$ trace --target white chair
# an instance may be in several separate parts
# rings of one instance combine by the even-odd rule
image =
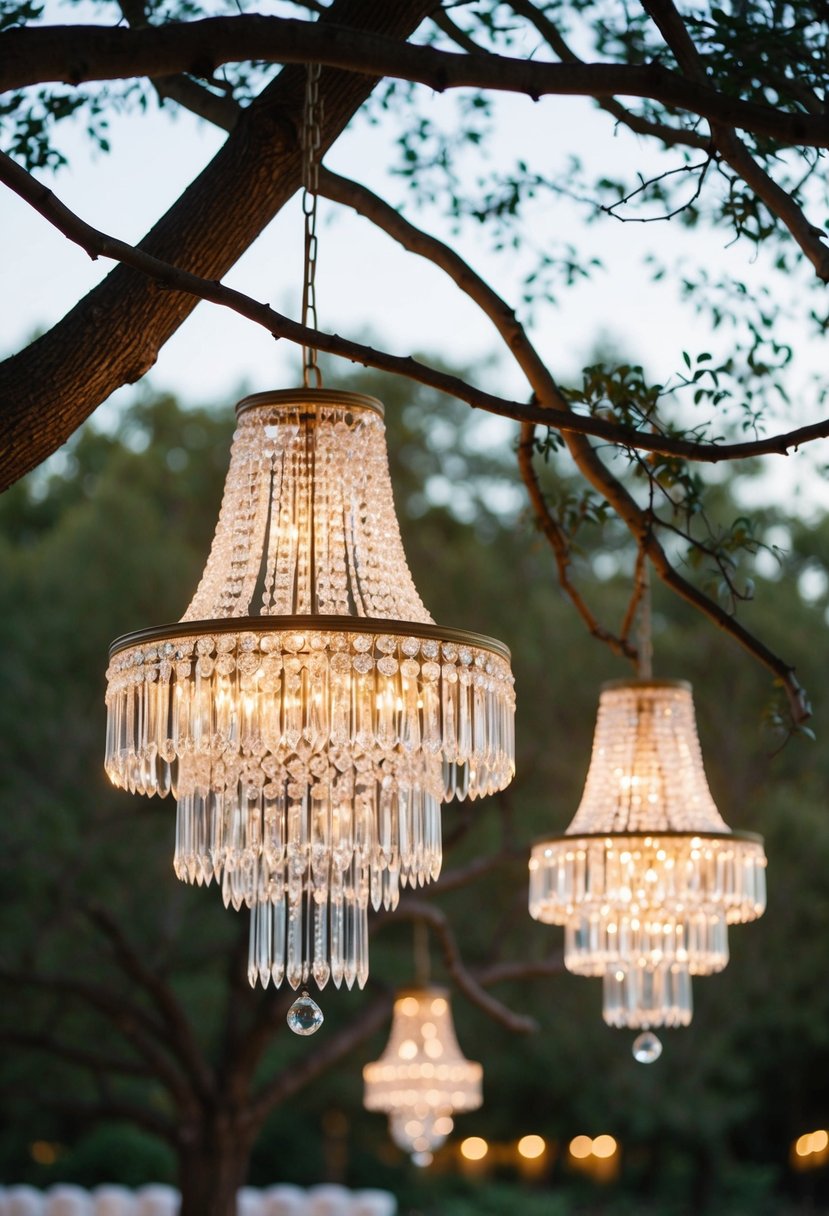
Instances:
[[[262,1216],[306,1216],[307,1211],[306,1198],[306,1193],[303,1189],[291,1184],[277,1184],[267,1189],[262,1198]]]
[[[50,1188],[45,1197],[44,1216],[92,1216],[92,1199],[88,1192],[77,1186],[70,1184],[56,1184]]]
[[[134,1216],[178,1216],[180,1205],[180,1194],[175,1188],[161,1184],[148,1184],[137,1191],[136,1196],[137,1202]]]
[[[43,1194],[34,1188],[24,1185],[18,1185],[8,1188],[6,1195],[6,1208],[8,1216],[43,1216],[45,1205]]]
[[[351,1192],[345,1187],[332,1184],[325,1184],[309,1188],[307,1193],[308,1199],[307,1216],[350,1216],[351,1210]]]
[[[93,1194],[93,1210],[94,1216],[134,1216],[136,1209],[137,1201],[133,1193],[125,1187],[112,1184],[105,1184],[96,1188]]]
[[[262,1216],[263,1208],[263,1198],[260,1190],[248,1187],[244,1187],[239,1190],[237,1194],[237,1203],[236,1216]]]
[[[352,1197],[351,1216],[396,1216],[397,1210],[397,1201],[395,1196],[389,1192],[372,1188],[355,1192]]]

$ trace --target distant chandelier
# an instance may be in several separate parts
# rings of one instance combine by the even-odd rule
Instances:
[[[577,975],[603,977],[603,1016],[608,1025],[641,1029],[687,1026],[692,1016],[691,977],[719,972],[728,962],[728,925],[756,920],[765,911],[765,856],[760,836],[730,831],[713,802],[704,773],[690,685],[683,681],[634,680],[608,683],[602,689],[592,755],[581,804],[565,835],[535,844],[530,859],[530,913],[536,920],[565,926],[565,966]]]
[[[485,636],[437,627],[423,606],[407,566],[393,504],[381,404],[369,396],[305,387],[248,396],[237,407],[238,424],[216,533],[201,582],[181,622],[124,635],[111,646],[108,672],[106,770],[113,784],[142,794],[172,795],[177,803],[175,872],[186,883],[220,883],[226,904],[251,907],[250,982],[364,984],[368,973],[367,907],[394,906],[401,884],[422,884],[436,878],[441,866],[440,804],[451,799],[478,798],[507,786],[514,773],[514,691],[508,649]]]
[[[447,990],[429,986],[400,991],[395,1001],[390,1039],[380,1059],[363,1067],[365,1109],[388,1113],[391,1139],[419,1165],[429,1165],[434,1151],[442,1145],[454,1127],[452,1115],[476,1109],[481,1105],[482,1066],[465,1059],[456,1040]]]

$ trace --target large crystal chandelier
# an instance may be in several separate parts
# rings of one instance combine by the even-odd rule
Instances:
[[[482,1066],[465,1059],[456,1040],[447,990],[437,987],[427,986],[401,991],[395,1000],[390,1038],[381,1058],[364,1066],[364,1106],[371,1111],[380,1111],[388,1114],[391,1139],[419,1165],[429,1165],[434,1151],[442,1145],[453,1128],[453,1115],[476,1109],[481,1105]]]
[[[602,689],[590,766],[580,806],[565,834],[535,844],[530,859],[530,913],[536,920],[565,926],[565,966],[577,975],[603,977],[605,1021],[612,1026],[642,1029],[688,1025],[692,1015],[691,976],[719,972],[728,962],[728,925],[753,921],[765,911],[765,857],[761,837],[731,831],[720,816],[707,786],[696,728],[691,686],[683,681],[634,680],[609,683]]]
[[[514,692],[508,650],[488,637],[435,626],[419,597],[407,566],[393,505],[381,404],[370,397],[318,387],[256,394],[241,401],[218,525],[201,582],[181,622],[128,634],[112,644],[107,679],[106,771],[113,783],[136,793],[170,795],[177,801],[175,871],[186,883],[220,883],[226,903],[253,908],[249,979],[262,982],[364,984],[368,971],[367,907],[395,904],[401,883],[421,884],[437,877],[441,862],[440,805],[453,798],[478,798],[506,786],[514,773]]]

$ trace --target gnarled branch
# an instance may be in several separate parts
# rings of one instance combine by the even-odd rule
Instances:
[[[134,30],[96,26],[54,26],[13,29],[0,36],[3,66],[0,70],[0,89],[17,89],[52,80],[76,85],[95,80],[175,75],[184,71],[205,76],[224,63],[254,60],[282,63],[317,62],[358,74],[405,79],[439,90],[468,87],[523,94],[535,100],[548,95],[576,95],[597,97],[632,96],[644,98],[768,137],[784,144],[829,147],[829,121],[823,116],[777,109],[731,96],[656,64],[562,63],[535,62],[497,54],[463,54],[400,42],[383,35],[321,20],[315,24],[294,19],[239,15]]]

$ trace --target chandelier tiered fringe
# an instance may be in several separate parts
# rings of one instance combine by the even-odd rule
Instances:
[[[464,1058],[456,1038],[447,991],[440,987],[428,986],[401,991],[395,1000],[390,1038],[381,1058],[364,1066],[364,1106],[371,1111],[382,1111],[388,1115],[391,1139],[404,1151],[411,1154],[415,1164],[429,1164],[433,1151],[443,1144],[453,1127],[452,1115],[476,1109],[481,1105],[482,1066]]]
[[[175,871],[187,883],[219,883],[226,904],[252,908],[250,981],[364,983],[368,969],[367,908],[395,905],[401,883],[421,884],[437,877],[441,866],[440,804],[453,798],[478,798],[506,786],[514,773],[514,693],[507,649],[490,638],[434,625],[410,579],[393,505],[380,402],[363,395],[304,389],[260,394],[242,400],[216,534],[199,588],[180,623],[127,634],[112,645],[108,672],[106,770],[113,783],[137,793],[171,795],[177,802]]]
[[[719,972],[728,962],[728,925],[753,921],[765,911],[765,859],[761,837],[730,831],[716,808],[705,780],[690,686],[683,681],[634,681],[605,684],[601,694],[592,758],[580,806],[565,835],[536,843],[530,859],[530,913],[536,920],[565,926],[565,966],[578,975],[604,977],[604,1019],[612,1026],[637,1028],[687,1025],[692,1015],[691,976]]]

